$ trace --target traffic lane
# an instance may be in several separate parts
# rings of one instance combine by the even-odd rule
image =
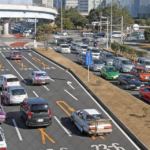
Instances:
[[[57,82],[56,84],[55,82],[55,89],[56,87],[59,89],[57,90],[56,88],[55,92],[53,91],[54,89],[51,89],[51,93],[55,93],[56,93],[56,94],[52,99],[56,102],[58,100],[62,101],[62,99],[65,99],[65,102],[70,105],[74,106],[75,110],[87,108],[93,108],[98,107],[95,109],[99,109],[97,110],[101,109],[93,103],[91,103],[91,98],[88,97],[86,93],[84,96],[83,92],[84,94],[85,92],[81,90],[83,89],[80,89],[80,93],[78,97],[79,97],[79,99],[76,103],[75,99],[74,101],[72,97],[69,97],[69,94],[68,97],[64,91],[63,93],[63,90],[61,92],[60,89],[63,89],[61,86],[57,86]],[[38,91],[42,93],[39,94],[42,95],[43,99],[45,96],[45,99],[49,99],[49,96],[45,94],[43,94],[44,92],[42,91]],[[53,106],[54,103],[52,103],[50,104],[52,108],[55,108],[55,112],[58,111],[58,112],[60,111],[56,110],[56,106]],[[116,137],[120,137],[121,136],[119,132],[119,135]],[[112,137],[111,136],[110,140],[107,141],[111,141]],[[60,116],[63,113],[60,113],[59,115]],[[116,131],[118,132],[118,130],[116,127]],[[86,99],[86,104],[84,100]],[[59,91],[59,93],[58,95],[57,92]],[[64,116],[61,116],[62,117],[58,119],[60,119]],[[114,134],[117,135],[117,133]],[[119,141],[119,139],[116,140]],[[62,95],[61,93],[62,92]],[[69,117],[68,118],[69,120]],[[114,127],[115,129],[115,126]]]
[[[40,137],[35,141],[34,142],[34,143],[38,143],[34,145],[37,145],[38,147],[34,149],[36,149],[41,146],[39,145],[37,144],[40,143],[39,141],[41,141],[41,137],[40,133],[41,134],[39,130],[37,134],[37,131],[34,130],[34,133],[33,130],[30,134],[29,132],[25,125],[25,121],[24,120],[20,120],[20,114],[18,119],[18,115],[19,111],[12,112],[11,110],[11,112],[12,116],[15,116],[12,114],[15,114],[16,117],[12,119],[15,119],[19,129],[20,129],[21,134],[24,136],[25,135],[29,135],[25,137],[28,137],[24,140],[26,141],[28,139],[33,139],[35,137]],[[13,61],[11,61],[11,63],[15,68],[19,68],[19,66],[17,65],[21,65]],[[23,63],[20,63],[24,66],[30,65],[26,63],[28,62],[22,61],[20,61]],[[26,93],[30,93],[29,96],[29,98],[31,93],[32,93],[31,91],[33,90],[33,86],[31,90],[31,87],[30,90]],[[61,128],[57,128],[57,130],[53,129],[52,131],[58,131],[61,133],[61,129],[60,132],[59,129]],[[21,72],[21,70],[18,70],[21,75],[23,76]],[[9,114],[8,117],[10,121],[11,117]],[[26,77],[26,74],[24,72],[26,71],[23,71],[23,73]],[[34,97],[36,96],[32,94],[31,98],[32,97]],[[49,133],[52,135],[55,133]],[[47,145],[47,148],[49,148],[49,145]],[[7,57],[6,53],[5,56]],[[39,87],[36,88],[39,89]],[[44,90],[43,94],[45,92]],[[57,144],[58,146],[60,145],[58,144]],[[41,91],[40,89],[39,91]],[[12,125],[11,123],[10,125]],[[62,146],[61,144],[60,146]],[[35,90],[35,87],[34,88]],[[29,141],[30,143],[30,140]],[[58,150],[58,147],[57,148]]]

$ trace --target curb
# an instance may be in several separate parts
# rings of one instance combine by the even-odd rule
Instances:
[[[148,150],[148,149],[144,143],[129,130],[115,115],[114,113],[113,115],[113,111],[112,113],[107,106],[91,91],[82,81],[75,73],[68,68],[67,68],[60,64],[54,61],[42,54],[36,51],[36,50],[32,48],[30,49],[44,57],[45,58],[56,64],[69,72],[75,77],[78,81],[90,94],[103,108],[115,121],[122,129],[132,140],[141,150]]]

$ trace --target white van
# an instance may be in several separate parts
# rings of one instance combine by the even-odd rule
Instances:
[[[78,43],[76,46],[76,51],[79,53],[85,54],[88,48],[88,45],[86,45],[82,43]]]
[[[121,36],[125,36],[125,34],[120,31],[113,31],[112,34],[112,38],[120,38]]]
[[[19,79],[15,76],[11,74],[4,74],[6,75],[1,75],[0,78],[0,86],[2,90],[5,90],[6,87],[11,86],[16,86],[21,85]]]

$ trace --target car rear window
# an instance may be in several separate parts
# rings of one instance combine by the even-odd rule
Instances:
[[[61,45],[62,48],[69,48],[69,46],[67,45]]]
[[[35,75],[38,77],[49,76],[46,74],[48,73],[39,73]]]
[[[13,52],[14,55],[18,55],[22,53],[19,52]]]
[[[3,139],[1,135],[0,136],[0,142],[4,140]]]
[[[12,95],[22,95],[26,94],[25,90],[23,89],[15,89],[13,90],[12,91]]]
[[[18,78],[11,78],[7,79],[7,82],[15,82],[19,81]]]
[[[105,119],[103,115],[101,114],[94,114],[90,115],[87,115],[87,119],[86,117],[87,121],[98,119]]]
[[[49,105],[47,104],[32,104],[31,107],[31,111],[34,112],[38,112],[36,113],[43,112],[48,112],[49,108]]]

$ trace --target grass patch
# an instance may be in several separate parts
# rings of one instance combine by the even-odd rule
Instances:
[[[41,49],[37,49],[37,51],[48,57],[58,63],[66,67],[71,69],[89,88],[90,89],[98,96],[103,102],[120,120],[146,145],[150,148],[150,139],[149,141],[150,133],[150,115],[148,112],[147,114],[147,109],[150,109],[150,106],[129,94],[115,86],[90,72],[90,82],[87,82],[87,70],[73,62],[61,55],[52,50],[45,51],[47,50],[43,49],[39,48]],[[145,115],[146,112],[146,117]]]

